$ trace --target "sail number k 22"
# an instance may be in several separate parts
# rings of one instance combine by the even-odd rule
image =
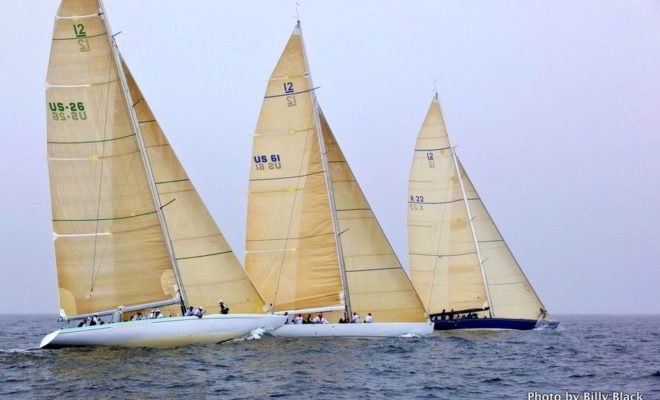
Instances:
[[[49,109],[51,113],[52,119],[56,121],[64,121],[71,120],[75,121],[86,120],[87,118],[85,107],[83,102],[72,102],[68,103],[56,102],[49,102]]]

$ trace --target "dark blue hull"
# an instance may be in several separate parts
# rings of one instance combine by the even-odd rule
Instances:
[[[483,319],[466,319],[444,320],[436,320],[434,323],[434,330],[475,329],[502,329],[525,330],[529,330],[534,329],[537,325],[537,320],[517,319],[493,318],[487,318]],[[542,321],[539,325],[552,329],[557,327],[558,322],[546,321]]]

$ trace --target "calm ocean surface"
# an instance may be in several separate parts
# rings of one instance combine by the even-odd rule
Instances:
[[[645,399],[660,399],[660,316],[555,316],[561,323],[557,330],[520,332],[510,331],[437,333],[427,338],[349,339],[308,339],[263,337],[259,339],[238,340],[217,345],[197,346],[166,350],[98,348],[88,349],[37,350],[41,337],[59,327],[53,316],[18,316],[0,315],[0,397],[15,399],[50,398],[132,398],[151,399],[174,398],[232,398],[245,399],[277,397],[351,399],[357,398],[388,399],[412,398],[482,399],[499,398],[527,399],[528,391],[548,392],[621,391],[642,393]]]

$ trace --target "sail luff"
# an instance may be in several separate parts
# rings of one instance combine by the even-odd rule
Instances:
[[[352,315],[352,309],[350,299],[350,292],[347,280],[345,262],[341,240],[334,195],[332,180],[329,174],[329,167],[323,132],[323,128],[320,122],[319,111],[320,108],[313,90],[311,94],[312,100],[314,117],[317,128],[317,136],[320,148],[321,158],[324,172],[330,207],[332,221],[338,258],[343,289],[345,309],[345,317],[348,318]],[[298,19],[297,27],[300,31],[301,45],[309,87],[314,89],[313,81],[304,43],[300,21]]]
[[[185,290],[183,286],[176,258],[163,212],[163,205],[161,204],[148,154],[137,116],[133,107],[133,103],[124,70],[122,66],[122,60],[108,20],[104,5],[102,0],[98,0],[107,31],[107,35],[124,97],[129,113],[131,123],[135,133],[149,187],[156,210],[161,229],[167,250],[168,256],[173,270],[178,292],[181,302],[182,311],[185,312],[187,305]]]

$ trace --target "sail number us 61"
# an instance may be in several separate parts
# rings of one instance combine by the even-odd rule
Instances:
[[[255,164],[255,168],[260,171],[267,168],[271,170],[277,169],[281,169],[282,165],[281,164],[281,159],[279,154],[271,154],[270,156],[264,155],[254,155],[253,160]]]
[[[56,121],[62,121],[71,120],[75,121],[86,120],[87,116],[83,102],[71,102],[67,103],[59,102],[49,102],[48,104],[52,119]]]

